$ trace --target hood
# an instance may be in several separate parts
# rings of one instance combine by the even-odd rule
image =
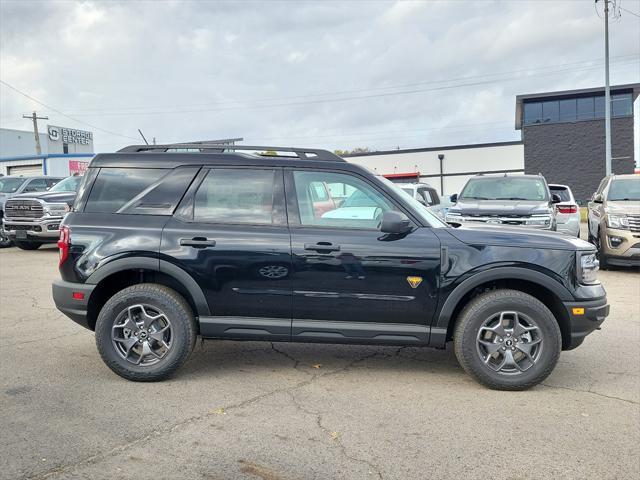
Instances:
[[[614,213],[636,215],[640,215],[640,201],[607,201],[605,209],[606,209],[607,213]]]
[[[26,193],[12,196],[11,199],[17,199],[15,200],[26,199],[38,199],[47,203],[66,203],[72,205],[74,201],[76,196],[76,192],[72,191],[70,192],[44,192]]]
[[[494,227],[482,225],[483,226],[465,226],[447,229],[449,233],[462,242],[471,245],[486,245],[512,247],[519,247],[576,251],[577,250],[596,250],[593,245],[583,240],[556,232],[550,231],[541,231],[519,227]]]
[[[470,200],[462,199],[449,209],[450,212],[460,213],[464,215],[529,215],[549,212],[549,204],[545,201],[529,201],[519,200],[515,201],[505,200]]]

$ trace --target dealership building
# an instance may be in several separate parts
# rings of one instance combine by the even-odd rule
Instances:
[[[580,204],[587,201],[605,175],[605,151],[604,88],[587,89],[520,95],[516,97],[515,127],[521,137],[519,141],[370,152],[345,155],[348,161],[364,165],[396,182],[427,182],[443,195],[459,193],[469,177],[479,174],[543,174],[549,183],[568,184]],[[612,171],[618,174],[633,173],[637,160],[634,156],[634,122],[638,122],[635,113],[634,103],[640,93],[640,84],[611,86],[612,138]]]
[[[65,176],[76,173],[81,174],[87,167],[90,159],[94,156],[93,136],[92,132],[51,125],[47,125],[46,132],[38,134],[41,151],[40,155],[36,154],[36,141],[34,132],[1,128],[0,133],[0,175],[48,175]]]

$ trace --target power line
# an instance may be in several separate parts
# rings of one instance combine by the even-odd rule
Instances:
[[[57,109],[46,104],[22,91],[2,80],[0,80],[0,83],[13,90],[23,96],[39,104],[47,109],[56,113],[73,121],[90,127],[108,134],[125,138],[137,141],[139,139],[107,130],[84,121],[79,120],[64,113]]]
[[[637,17],[640,18],[640,14],[637,13],[625,8],[621,6],[619,6],[619,9]]]

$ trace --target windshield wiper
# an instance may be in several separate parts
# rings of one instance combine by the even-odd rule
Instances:
[[[525,201],[530,199],[519,197],[502,197],[500,198],[496,198],[496,200],[521,200]]]
[[[486,197],[470,196],[463,196],[465,197],[460,197],[459,200],[471,199],[472,200],[490,200],[490,199]]]

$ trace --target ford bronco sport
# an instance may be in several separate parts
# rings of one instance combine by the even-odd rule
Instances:
[[[603,322],[609,311],[604,288],[597,280],[596,248],[585,241],[542,231],[488,227],[451,228],[392,183],[327,151],[298,148],[208,145],[198,145],[199,152],[179,152],[194,145],[132,146],[113,154],[97,154],[84,177],[72,211],[64,218],[59,239],[61,279],[52,284],[56,307],[83,327],[94,330],[98,351],[109,368],[129,380],[148,381],[165,379],[187,360],[197,337],[219,339],[444,347],[451,339],[459,362],[468,373],[492,389],[521,390],[541,382],[554,368],[561,350],[574,348]],[[314,204],[314,190],[327,186],[335,198],[366,195],[376,207],[336,213],[346,201],[336,203],[334,210],[321,213]],[[253,153],[268,150],[279,155]]]

